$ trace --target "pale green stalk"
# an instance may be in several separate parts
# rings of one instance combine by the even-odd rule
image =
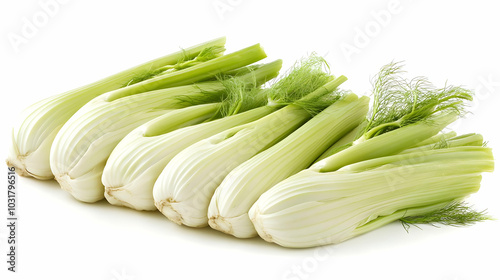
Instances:
[[[417,148],[415,147],[425,146],[430,144],[434,144],[438,142],[445,141],[456,136],[457,135],[456,132],[452,131],[445,133],[440,133],[421,142],[410,148]]]
[[[412,152],[416,151],[429,150],[439,148],[447,147],[452,148],[450,147],[469,146],[483,146],[483,139],[482,135],[478,134],[470,133],[472,134],[467,134],[456,137],[445,139],[446,135],[442,135],[443,138],[433,143],[429,143],[424,145],[420,145],[416,147],[407,149],[401,152],[400,154],[412,153]]]
[[[449,124],[456,120],[457,116],[454,114],[448,114],[435,117],[432,122],[415,123],[380,135],[368,140],[356,143],[350,147],[320,161],[314,164],[311,168],[323,171],[334,171],[344,166],[361,161],[389,155],[396,154],[426,139],[435,135]]]
[[[321,160],[332,155],[341,151],[351,146],[354,141],[360,137],[360,133],[364,130],[367,124],[367,121],[365,120],[343,137],[339,140],[337,141],[327,150],[316,160],[316,162]]]

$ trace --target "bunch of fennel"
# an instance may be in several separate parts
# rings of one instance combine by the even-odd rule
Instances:
[[[282,64],[281,60],[261,65],[248,65],[267,57],[259,44],[224,56],[225,38],[219,38],[146,63],[91,84],[39,102],[26,109],[12,132],[12,144],[6,164],[17,167],[19,174],[42,179],[55,178],[64,190],[80,201],[93,202],[106,198],[111,204],[142,210],[158,210],[173,222],[193,227],[208,226],[240,238],[259,237],[286,247],[302,248],[341,242],[397,220],[406,228],[410,225],[423,223],[455,225],[465,225],[490,218],[485,213],[472,210],[463,199],[479,190],[482,172],[493,171],[493,156],[480,134],[457,135],[453,132],[439,133],[465,112],[465,101],[472,100],[472,91],[459,87],[434,88],[425,78],[404,79],[400,63],[391,63],[383,67],[373,82],[373,103],[369,112],[369,98],[337,89],[347,78],[330,76],[325,60],[314,55],[298,64],[268,88],[261,88],[262,84],[277,76]]]

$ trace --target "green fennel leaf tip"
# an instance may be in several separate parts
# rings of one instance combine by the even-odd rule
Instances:
[[[436,88],[424,77],[418,77],[408,80],[403,77],[402,62],[392,62],[382,67],[379,73],[373,81],[373,104],[367,127],[361,133],[364,137],[368,139],[401,127],[414,123],[427,120],[431,116],[441,113],[454,112],[458,115],[464,115],[465,100],[471,101],[473,97],[473,91],[457,86],[448,86],[446,85],[442,88]]]
[[[493,220],[493,218],[486,214],[486,210],[480,211],[475,210],[466,203],[462,201],[463,202],[454,202],[445,207],[428,213],[423,215],[405,217],[400,219],[400,221],[407,232],[412,225],[418,227],[418,224],[429,224],[437,227],[439,224],[449,226],[468,226],[480,221]]]

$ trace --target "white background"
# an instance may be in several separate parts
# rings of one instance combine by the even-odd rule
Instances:
[[[178,49],[223,35],[227,36],[228,53],[260,41],[271,60],[282,58],[287,68],[297,59],[314,51],[326,57],[336,75],[345,74],[350,80],[342,86],[361,94],[369,94],[371,78],[382,65],[394,60],[405,60],[409,74],[428,76],[436,85],[451,84],[463,85],[476,90],[478,96],[470,109],[472,115],[452,127],[460,133],[482,133],[500,159],[499,111],[500,77],[499,5],[494,1],[281,1],[243,0],[169,1],[102,1],[62,0],[47,16],[42,4],[49,0],[2,1],[0,9],[1,89],[2,158],[6,158],[12,119],[24,108],[37,100],[66,91]],[[399,224],[395,223],[338,245],[302,250],[285,249],[258,239],[239,240],[208,229],[192,229],[175,225],[157,213],[143,213],[111,206],[106,203],[86,204],[78,202],[61,190],[55,182],[20,178],[18,185],[18,273],[6,272],[6,192],[3,186],[0,198],[0,279],[104,279],[108,280],[187,279],[429,279],[457,280],[468,279],[500,279],[500,221],[489,221],[466,228],[412,228],[408,234]],[[479,209],[487,208],[490,214],[500,219],[499,174],[484,174],[481,190],[468,200]],[[28,22],[34,23],[37,30],[24,36],[21,31]],[[24,37],[22,43],[11,43],[14,36]]]

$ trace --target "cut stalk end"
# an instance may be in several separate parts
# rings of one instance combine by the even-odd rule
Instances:
[[[273,243],[274,241],[272,235],[266,232],[261,216],[260,210],[257,205],[256,209],[252,207],[252,208],[249,212],[250,218],[258,234],[261,238],[267,242]]]
[[[249,218],[247,213],[238,216],[232,217],[226,217],[219,214],[210,217],[208,222],[211,227],[217,230],[234,236],[238,238],[251,238],[257,236],[257,233],[252,223]]]
[[[6,165],[9,167],[14,167],[15,169],[16,174],[21,175],[19,176],[27,177],[34,176],[27,171],[23,163],[22,165],[22,161],[19,157],[17,160],[8,158],[7,160],[6,158]]]
[[[111,188],[107,187],[105,189],[104,196],[107,201],[111,204],[115,206],[122,206],[130,208],[137,210],[141,210],[142,209],[137,209],[132,205],[128,203],[120,198],[120,193],[126,192],[128,190],[121,187],[115,187]]]
[[[183,224],[182,216],[175,210],[172,204],[177,202],[170,198],[165,199],[159,202],[155,202],[155,205],[159,211],[171,221],[179,225]]]
[[[104,189],[98,188],[94,188],[96,180],[100,182],[101,177],[101,173],[92,173],[92,172],[77,178],[72,178],[68,173],[61,174],[57,174],[54,179],[59,183],[62,189],[66,191],[70,194],[76,199],[83,202],[89,203],[93,203],[104,199]]]
[[[219,215],[211,217],[210,217],[208,222],[210,226],[212,228],[227,234],[234,235],[234,231],[232,226],[230,222],[223,217]]]

